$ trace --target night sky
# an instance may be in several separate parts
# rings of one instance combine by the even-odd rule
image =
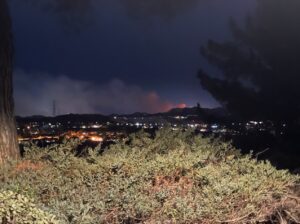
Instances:
[[[166,111],[173,107],[194,106],[199,102],[204,107],[216,107],[220,105],[207,92],[203,90],[197,77],[197,72],[200,67],[205,69],[214,74],[218,74],[200,55],[200,47],[206,43],[209,38],[221,41],[231,38],[228,22],[231,16],[241,23],[250,11],[255,8],[255,0],[191,0],[173,1],[179,6],[163,7],[159,5],[162,0],[147,0],[154,2],[152,6],[147,5],[142,10],[135,0],[96,0],[85,6],[72,12],[66,7],[53,9],[48,1],[57,0],[43,0],[46,5],[38,4],[33,0],[11,0],[10,4],[14,28],[15,50],[15,94],[16,114],[21,115],[31,115],[35,114],[52,115],[52,104],[55,99],[58,114],[73,113],[96,113],[109,114],[113,113],[152,112]]]

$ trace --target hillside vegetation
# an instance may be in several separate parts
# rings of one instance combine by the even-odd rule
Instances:
[[[285,171],[276,170],[268,161],[257,161],[253,155],[242,155],[228,143],[197,136],[191,131],[173,131],[169,129],[161,129],[154,138],[143,132],[135,134],[100,153],[98,149],[89,149],[80,155],[73,150],[78,146],[78,142],[66,142],[62,145],[53,145],[46,149],[40,149],[35,146],[30,146],[26,151],[25,158],[21,161],[11,163],[1,169],[0,176],[0,223],[135,223],[281,223],[299,223],[300,217],[300,207],[299,188],[300,178]]]

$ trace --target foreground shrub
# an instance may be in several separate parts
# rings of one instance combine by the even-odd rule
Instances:
[[[296,223],[299,221],[300,201],[296,192],[299,184],[299,177],[291,175],[288,171],[278,171],[268,162],[258,161],[250,155],[242,156],[231,144],[194,135],[193,131],[173,131],[169,129],[164,129],[157,132],[154,138],[143,132],[132,135],[127,139],[112,146],[100,155],[94,150],[88,150],[88,155],[83,158],[75,157],[74,152],[77,143],[69,142],[62,145],[55,145],[43,150],[33,146],[26,153],[24,161],[27,166],[13,165],[5,171],[0,174],[2,191],[9,190],[29,197],[38,202],[38,206],[47,207],[51,213],[56,215],[62,223],[212,223],[254,223],[271,221]]]
[[[1,218],[0,222],[4,224],[22,223],[26,223],[53,224],[57,223],[54,216],[40,209],[34,204],[33,200],[11,191],[4,191],[0,193],[0,218]]]

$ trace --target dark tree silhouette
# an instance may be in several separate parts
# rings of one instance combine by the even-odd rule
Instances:
[[[12,80],[12,66],[13,68],[12,59],[13,49],[12,44],[11,21],[8,6],[6,0],[0,0],[0,165],[8,160],[15,159],[19,158],[19,150],[18,146],[16,128],[14,116],[13,91]]]
[[[201,51],[203,56],[213,65],[217,67],[222,73],[222,77],[208,75],[202,69],[199,73],[199,77],[203,86],[232,113],[243,118],[250,118],[271,119],[275,121],[288,121],[294,124],[300,115],[300,65],[299,61],[300,57],[300,0],[258,0],[255,12],[248,17],[243,27],[240,27],[235,21],[231,20],[230,25],[234,40],[221,43],[209,40],[206,46],[202,47]]]

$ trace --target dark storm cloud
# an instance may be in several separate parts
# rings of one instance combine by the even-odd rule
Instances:
[[[15,93],[16,111],[17,115],[31,115],[35,114],[46,115],[51,115],[53,99],[57,105],[57,111],[59,114],[76,113],[132,113],[138,111],[146,111],[152,113],[169,110],[173,107],[183,105],[176,105],[163,99],[154,91],[147,91],[138,86],[129,85],[118,79],[114,79],[104,84],[96,84],[91,82],[73,79],[63,75],[54,77],[48,74],[37,73],[31,74],[25,73],[19,70],[15,74],[15,83],[16,89]]]
[[[187,11],[192,8],[197,6],[202,0],[120,0],[121,4],[123,4],[127,10],[130,17],[134,19],[139,19],[141,20],[150,19],[150,17],[157,17],[161,18],[165,20],[170,20],[174,18],[182,13]]]
[[[93,20],[93,9],[92,4],[93,0],[14,0],[18,5],[18,1],[22,1],[33,6],[38,8],[45,12],[49,12],[58,17],[58,23],[62,24],[66,31],[78,31],[89,25]]]

